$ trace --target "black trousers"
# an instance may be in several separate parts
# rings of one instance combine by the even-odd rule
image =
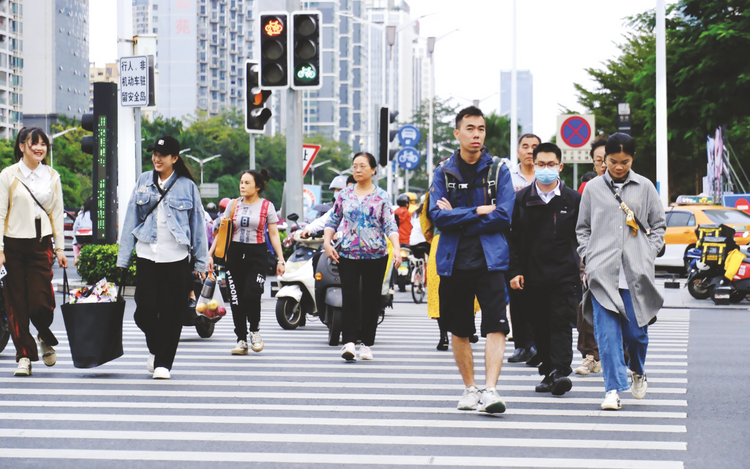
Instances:
[[[30,332],[30,322],[36,327],[39,336],[49,345],[54,346],[59,343],[50,328],[54,318],[55,298],[51,284],[52,276],[52,266],[55,257],[52,248],[51,236],[45,236],[41,241],[37,238],[23,239],[4,237],[7,275],[4,279],[4,287],[7,317],[11,335],[16,349],[16,361],[24,357],[38,362],[37,342]]]
[[[540,374],[546,376],[556,369],[559,376],[567,376],[572,373],[571,364],[573,356],[572,341],[572,330],[575,326],[577,314],[577,306],[580,301],[581,295],[580,284],[554,285],[539,287],[531,287],[527,284],[524,289],[528,303],[536,339],[537,356],[542,362],[539,368]]]
[[[186,312],[189,289],[188,276],[190,265],[187,258],[176,262],[166,263],[157,263],[141,257],[137,258],[136,291],[135,297],[136,305],[134,316],[135,322],[145,335],[148,348],[151,354],[155,355],[154,367],[163,367],[171,370],[183,326],[183,316]]]
[[[264,291],[265,281],[265,269],[268,259],[266,244],[253,244],[234,242],[230,246],[226,276],[232,308],[232,314],[235,327],[235,332],[237,339],[247,341],[248,327],[248,321],[251,332],[259,332],[259,324],[261,317],[261,298]]]
[[[381,308],[381,291],[388,260],[387,256],[374,259],[351,259],[339,257],[339,272],[342,286],[343,314],[343,343],[356,342],[358,338],[365,346],[373,346],[375,338],[378,319]]]
[[[506,286],[508,290],[510,305],[509,305],[512,327],[514,345],[516,349],[520,348],[528,350],[530,347],[535,346],[534,331],[532,327],[532,322],[527,290],[519,290],[511,289],[509,282]]]

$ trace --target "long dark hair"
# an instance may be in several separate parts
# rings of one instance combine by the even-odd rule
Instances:
[[[265,189],[270,178],[270,173],[265,167],[259,171],[257,170],[245,170],[240,176],[240,180],[246,173],[252,176],[259,194],[261,194]]]
[[[189,169],[180,155],[177,155],[177,159],[173,166],[174,171],[176,172],[178,176],[187,178],[193,182],[197,184],[191,173]]]
[[[81,209],[82,213],[89,212],[93,209],[93,197],[88,197],[85,201]]]
[[[51,146],[49,138],[41,128],[35,127],[23,127],[17,135],[14,148],[14,154],[16,161],[20,161],[23,157],[23,153],[20,148],[20,144],[25,144],[30,141],[32,145],[37,143],[41,140],[45,143],[49,150]],[[46,165],[46,154],[42,163]]]

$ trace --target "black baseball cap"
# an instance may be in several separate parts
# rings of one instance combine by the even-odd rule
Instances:
[[[163,136],[156,140],[158,141],[154,144],[146,149],[149,152],[158,152],[163,155],[178,156],[180,151],[180,145],[178,141],[174,138],[169,136]]]

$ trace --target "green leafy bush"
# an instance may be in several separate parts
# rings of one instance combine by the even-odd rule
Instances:
[[[101,279],[106,277],[108,281],[116,282],[120,281],[121,270],[116,265],[119,245],[114,244],[110,245],[86,245],[82,247],[78,259],[77,270],[82,279],[86,284],[93,285]],[[126,272],[124,280],[124,284],[129,286],[135,285],[136,271],[135,263],[131,263]]]

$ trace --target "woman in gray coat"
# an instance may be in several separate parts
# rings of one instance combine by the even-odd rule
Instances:
[[[657,192],[651,181],[631,170],[635,152],[635,144],[630,136],[617,132],[607,140],[605,162],[607,169],[605,174],[590,181],[582,197],[576,231],[579,245],[578,252],[584,263],[588,289],[584,296],[584,316],[593,326],[599,349],[605,384],[605,399],[600,408],[606,410],[619,410],[621,406],[618,392],[631,390],[634,398],[641,399],[646,396],[647,384],[644,368],[648,343],[648,325],[654,321],[664,301],[654,283],[654,260],[662,247],[666,227],[664,210]],[[627,348],[630,358],[626,366],[623,346]],[[632,372],[632,388],[628,381],[628,367]]]

